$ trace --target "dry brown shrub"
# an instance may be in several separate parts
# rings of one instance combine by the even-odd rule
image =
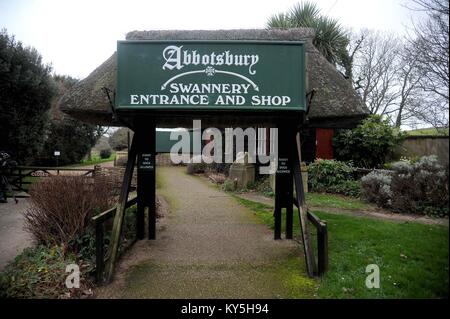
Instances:
[[[89,224],[90,219],[93,215],[110,208],[113,204],[114,198],[112,190],[112,184],[106,176],[97,176],[94,178],[82,176],[56,176],[54,177],[42,178],[37,182],[33,184],[30,190],[31,202],[30,206],[25,213],[25,227],[34,237],[39,244],[61,244],[66,247],[70,240],[74,239],[77,235],[83,235]]]

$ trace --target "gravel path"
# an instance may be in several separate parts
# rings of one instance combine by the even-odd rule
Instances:
[[[157,241],[139,241],[120,263],[115,282],[99,290],[98,297],[103,298],[267,298],[312,297],[315,282],[305,277],[304,264],[298,242],[285,240],[274,241],[272,231],[258,221],[251,211],[240,205],[231,197],[201,179],[184,174],[186,168],[176,167],[158,167],[159,192],[169,203],[171,212],[158,222]],[[293,292],[289,287],[294,275],[296,282],[305,282]],[[286,268],[294,264],[297,269],[287,271]]]
[[[0,272],[5,267],[8,262],[14,259],[16,255],[20,253],[24,248],[32,246],[33,244],[31,236],[23,228],[23,216],[22,212],[28,207],[28,199],[20,198],[18,204],[15,204],[14,200],[8,197],[8,203],[0,203]]]

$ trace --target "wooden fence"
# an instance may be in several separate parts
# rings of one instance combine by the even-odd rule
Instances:
[[[27,193],[29,185],[34,182],[28,179],[33,177],[40,178],[53,176],[66,175],[74,175],[94,177],[94,169],[76,168],[67,168],[49,167],[27,166],[18,166],[13,169],[7,175],[8,180],[14,192],[23,192]],[[15,195],[18,197],[24,197],[24,195]]]
[[[115,216],[118,207],[117,205],[91,218],[95,228],[96,261],[96,265],[95,269],[96,277],[96,282],[100,285],[103,281],[103,275],[105,263],[107,259],[105,255],[104,244],[105,222],[111,219]],[[125,208],[129,208],[137,203],[137,196],[127,201]],[[131,243],[130,243],[128,247],[135,243],[137,239],[137,234]]]

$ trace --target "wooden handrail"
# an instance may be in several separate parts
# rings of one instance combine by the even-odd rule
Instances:
[[[103,244],[104,238],[104,223],[105,221],[114,217],[118,207],[118,205],[116,205],[111,208],[103,212],[92,217],[91,219],[94,224],[95,228],[96,254],[96,280],[98,284],[102,283],[103,279],[103,272],[105,263],[104,254],[104,248]],[[126,209],[132,206],[137,203],[137,196],[136,196],[126,202],[125,207]]]

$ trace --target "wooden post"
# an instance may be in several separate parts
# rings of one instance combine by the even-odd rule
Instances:
[[[290,195],[290,202],[288,198],[287,197],[286,215],[286,227],[285,231],[286,235],[286,239],[293,239],[293,209],[292,196],[292,192],[291,190]],[[292,191],[293,186],[292,187],[292,183],[289,189],[291,189]],[[292,182],[292,175],[290,179]]]
[[[328,236],[327,225],[325,224],[318,229],[318,236],[317,240],[318,246],[318,275],[321,276],[327,271],[328,267]]]
[[[274,239],[281,239],[282,208],[286,208],[286,221],[285,225],[286,239],[293,239],[293,194],[293,176],[291,152],[290,149],[293,148],[291,141],[292,130],[287,127],[278,127],[278,161],[277,170],[275,178],[275,207],[274,214],[275,222]]]
[[[137,172],[137,203],[136,226],[136,237],[139,241],[144,238],[145,226],[145,205],[144,200],[145,196],[145,172],[138,167]],[[138,140],[137,142],[139,150],[138,153],[138,164],[142,159],[141,149],[145,141]],[[142,137],[139,133],[138,137]]]
[[[148,239],[156,239],[156,207],[155,184],[156,156],[155,150],[156,138],[156,128],[154,123],[148,123],[139,125],[139,131],[135,134],[139,136],[137,140],[138,154],[138,159],[137,172],[138,176],[137,187],[138,198],[137,225],[137,239],[144,239],[144,226],[145,213],[148,212]]]
[[[276,173],[275,180],[275,195],[274,216],[274,239],[276,240],[281,239],[281,224],[282,220],[281,203],[281,190],[280,190],[282,183],[280,183],[280,177],[278,173]]]
[[[104,229],[103,222],[99,222],[95,224],[96,250],[96,281],[100,284],[103,280],[104,256],[104,249],[103,245],[104,237]]]
[[[119,202],[114,219],[113,227],[111,235],[110,252],[109,258],[107,263],[106,272],[106,281],[110,282],[113,276],[120,240],[123,225],[123,221],[127,202],[136,159],[137,150],[136,149],[136,137],[134,136],[132,141],[124,176],[121,191],[119,198]]]
[[[153,163],[153,169],[149,172],[148,179],[148,192],[146,195],[148,199],[147,205],[148,209],[148,239],[152,240],[156,238],[156,128],[154,124],[150,127],[149,138],[149,149]]]
[[[296,193],[296,197],[297,205],[299,213],[299,218],[301,229],[302,241],[303,241],[305,257],[308,275],[313,278],[315,273],[317,273],[317,268],[312,247],[308,225],[307,207],[306,207],[304,191],[303,184],[300,167],[301,156],[300,141],[300,133],[291,136],[292,146],[296,145],[296,147],[292,149],[292,153],[294,170],[294,177]]]

